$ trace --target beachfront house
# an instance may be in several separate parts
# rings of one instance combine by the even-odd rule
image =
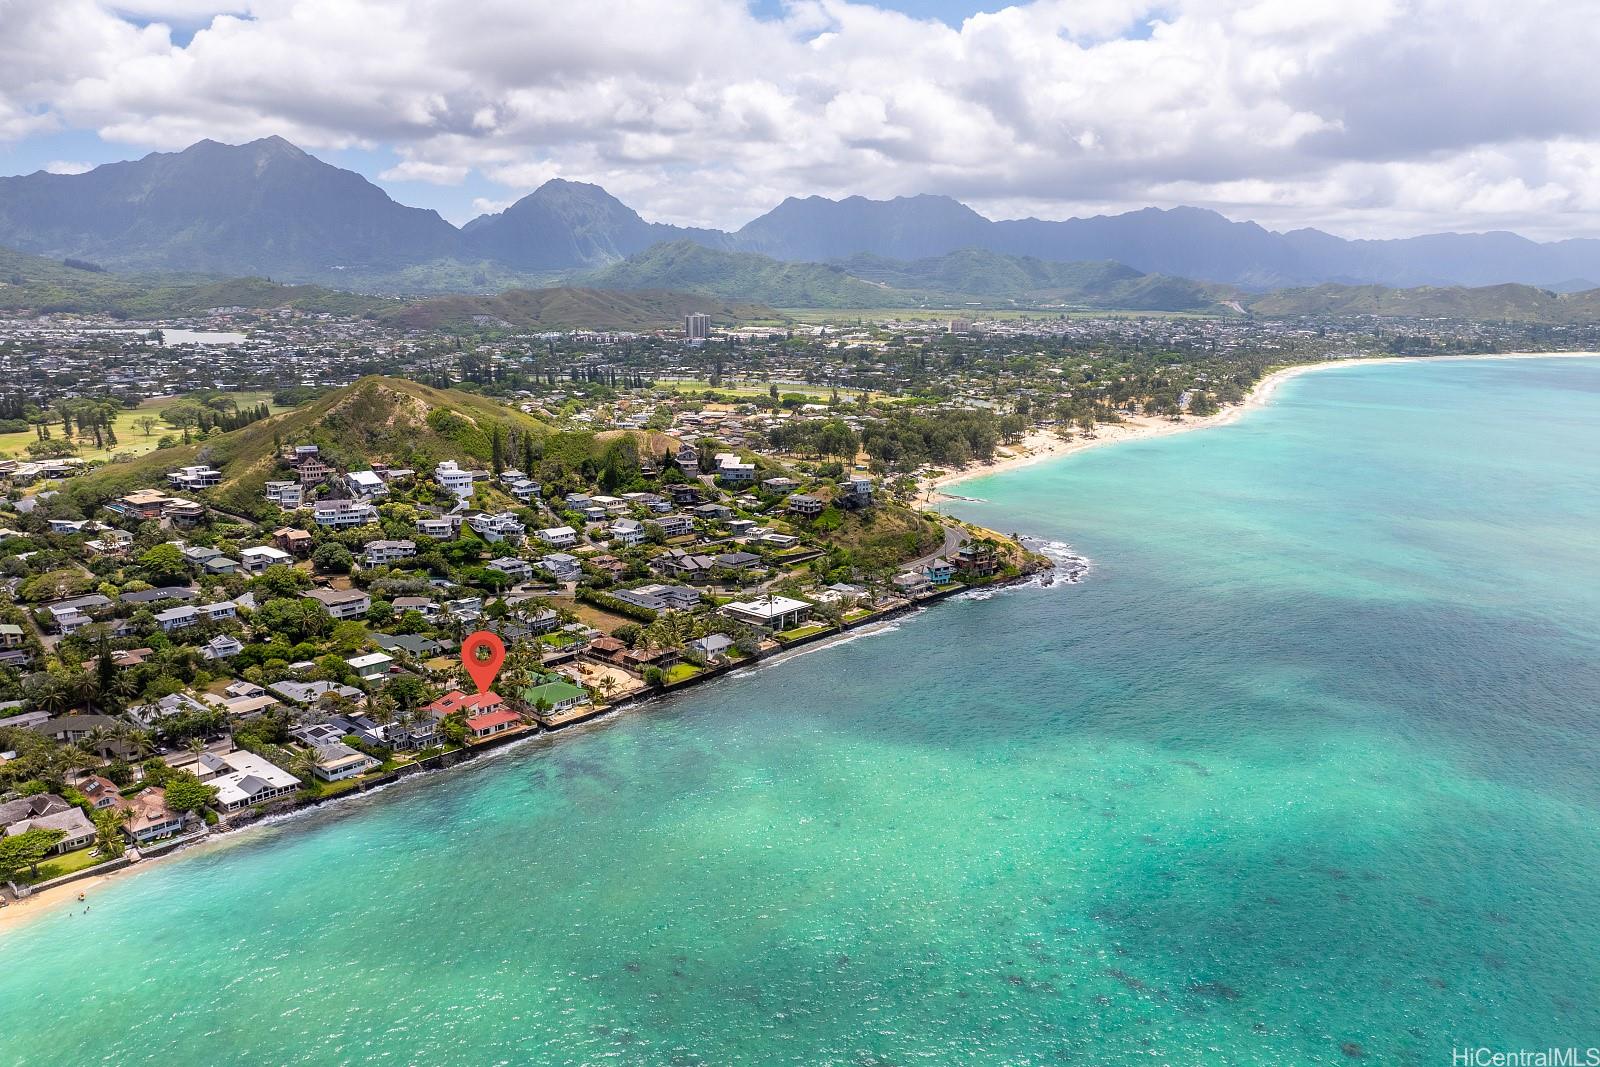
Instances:
[[[814,605],[808,602],[787,597],[773,595],[756,600],[729,603],[721,609],[722,613],[737,621],[768,630],[779,631],[790,629],[798,626],[809,618]]]
[[[227,813],[292,795],[299,789],[301,781],[293,775],[256,754],[242,749],[222,754],[207,751],[200,753],[193,770],[201,781],[217,789],[216,806]]]

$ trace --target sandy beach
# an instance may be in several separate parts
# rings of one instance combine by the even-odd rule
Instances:
[[[0,908],[0,936],[29,921],[60,909],[66,910],[70,905],[80,911],[94,903],[95,890],[109,880],[128,870],[136,870],[153,862],[148,860],[128,868],[75,881],[36,893],[22,900],[9,902],[4,908]],[[77,900],[79,893],[85,898],[81,904]]]
[[[1065,440],[1051,432],[1032,431],[1018,444],[1002,446],[992,461],[976,463],[920,479],[919,502],[924,509],[944,501],[963,499],[949,488],[972,479],[1013,470],[1095,448],[1133,440],[1143,440],[1231,424],[1251,411],[1266,406],[1284,382],[1308,373],[1342,367],[1386,365],[1431,361],[1438,362],[1543,358],[1593,358],[1600,352],[1556,352],[1548,353],[1504,353],[1440,357],[1381,357],[1333,360],[1289,366],[1272,371],[1255,384],[1244,400],[1207,417],[1184,416],[1179,421],[1159,416],[1131,416],[1120,423],[1100,425],[1092,436],[1075,435]]]

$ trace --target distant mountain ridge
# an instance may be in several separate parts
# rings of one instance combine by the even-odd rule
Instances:
[[[277,136],[235,147],[204,140],[179,153],[154,153],[138,161],[108,164],[79,175],[34,174],[0,179],[0,245],[54,257],[77,257],[113,268],[205,273],[282,275],[295,280],[331,280],[342,268],[404,265],[452,254],[459,244],[460,233],[434,211],[402,206],[360,175],[323,163]]]
[[[1144,273],[1259,290],[1330,283],[1397,286],[1523,284],[1568,291],[1600,285],[1600,240],[1582,238],[1541,244],[1510,233],[1438,234],[1397,240],[1347,240],[1309,228],[1281,233],[1198,208],[1147,209],[1094,218],[990,220],[951,197],[924,195],[887,200],[791,198],[732,233],[649,222],[598,186],[558,179],[547,183],[501,212],[479,217],[458,230],[434,212],[400,205],[367,179],[319,160],[274,136],[235,147],[205,140],[177,153],[158,153],[74,175],[38,174],[0,178],[0,245],[39,255],[85,259],[114,269],[265,276],[381,292],[401,291],[407,278],[427,278],[431,287],[481,288],[514,272],[597,271],[661,244],[686,241],[721,252],[755,253],[783,262],[818,263],[870,256],[914,262],[970,249],[1055,263],[1112,261]]]
[[[1144,273],[1117,263],[1057,263],[972,249],[909,261],[863,254],[835,263],[794,263],[752,253],[721,251],[681,240],[661,244],[586,277],[586,285],[611,290],[677,289],[792,308],[889,308],[964,303],[976,298],[992,304],[1066,304],[1074,307],[1158,311],[1221,311],[1223,303],[1241,295],[1233,288]]]

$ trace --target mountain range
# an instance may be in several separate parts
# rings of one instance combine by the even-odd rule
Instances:
[[[1510,233],[1440,234],[1393,240],[1347,240],[1310,228],[1281,233],[1198,208],[1144,209],[1123,214],[1063,220],[991,220],[949,197],[924,195],[887,200],[791,198],[733,232],[652,224],[597,185],[551,180],[504,210],[455,227],[434,212],[401,205],[359,174],[329,165],[276,136],[236,147],[205,140],[177,153],[158,153],[72,175],[44,173],[0,178],[0,245],[39,255],[85,260],[112,269],[219,275],[258,275],[370,292],[477,291],[550,281],[554,271],[572,282],[662,244],[687,243],[720,252],[758,254],[779,262],[837,264],[858,281],[880,260],[918,262],[976,250],[1043,264],[1112,262],[1144,274],[1259,290],[1328,284],[1403,286],[1481,286],[1512,282],[1564,291],[1593,287],[1600,278],[1600,239],[1575,239],[1541,244]]]

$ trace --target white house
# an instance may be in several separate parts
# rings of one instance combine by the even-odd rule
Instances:
[[[338,528],[358,526],[377,522],[376,508],[369,504],[347,499],[326,499],[317,501],[313,504],[313,518],[317,524],[325,527]]]
[[[328,614],[337,619],[347,619],[362,616],[371,608],[370,597],[361,590],[339,590],[319,588],[302,592],[300,596],[317,601]]]
[[[660,516],[654,520],[664,537],[670,538],[692,534],[694,530],[693,520],[688,516],[680,514],[667,514]]]
[[[509,512],[501,513],[480,513],[472,515],[466,520],[468,525],[487,541],[492,543],[502,541],[520,542],[525,537],[525,528],[515,515]]]
[[[756,478],[756,469],[754,463],[744,461],[740,456],[734,453],[717,453],[715,457],[716,463],[716,475],[728,483],[738,485],[755,483]]]
[[[202,647],[202,656],[208,660],[216,660],[225,659],[238,654],[243,651],[243,644],[236,638],[230,635],[219,635]]]
[[[541,530],[539,538],[552,547],[561,548],[572,547],[577,544],[577,532],[569,526],[560,526]]]
[[[387,485],[382,477],[374,470],[350,471],[344,478],[345,485],[356,500],[368,501],[384,495],[387,491]]]
[[[203,465],[183,467],[168,473],[169,482],[175,487],[191,491],[209,488],[218,485],[222,478],[222,472],[211,467]]]
[[[319,779],[329,782],[337,782],[358,776],[380,766],[380,762],[375,758],[339,741],[313,746],[313,774]]]
[[[274,546],[263,545],[244,548],[239,552],[242,569],[247,573],[255,574],[275,565],[287,565],[292,563],[292,555]]]
[[[462,499],[468,498],[472,494],[475,472],[461,469],[455,461],[446,460],[439,463],[434,471],[434,479],[442,488]]]
[[[212,622],[217,622],[237,618],[237,604],[232,601],[221,601],[219,602],[198,606],[197,610],[202,620]]]
[[[524,478],[506,483],[506,488],[510,495],[522,503],[529,503],[534,497],[541,495],[542,487],[539,482]]]
[[[773,630],[785,630],[798,625],[809,617],[813,605],[807,602],[780,596],[767,596],[758,600],[729,603],[721,609],[723,613],[738,621]]]
[[[376,540],[368,542],[364,545],[364,558],[367,566],[372,567],[391,564],[406,559],[416,557],[416,542],[408,540]]]
[[[164,632],[172,632],[195,625],[201,620],[198,609],[191,605],[183,605],[164,610],[155,614],[155,620]]]
[[[94,620],[75,604],[51,605],[49,611],[54,628],[62,635],[70,635]]]
[[[485,564],[486,567],[503,573],[516,581],[525,581],[531,577],[532,566],[526,561],[516,557],[507,556],[492,559]]]
[[[363,681],[374,681],[387,676],[394,662],[394,657],[381,652],[375,652],[348,658],[346,662]]]
[[[424,517],[417,519],[416,524],[418,535],[437,540],[452,540],[457,536],[458,528],[458,519],[454,517]]]
[[[285,510],[295,510],[303,505],[303,487],[296,481],[273,480],[265,484],[265,499]]]
[[[581,565],[576,557],[565,553],[551,553],[541,558],[538,562],[541,567],[546,570],[558,581],[563,582],[579,580],[582,576]]]
[[[255,754],[242,749],[223,754],[202,751],[193,770],[200,780],[218,790],[216,802],[222,809],[229,812],[293,794],[301,784],[298,778]]]
[[[612,538],[626,545],[639,545],[645,538],[645,532],[643,526],[639,521],[629,518],[621,518],[612,523],[608,532]]]

